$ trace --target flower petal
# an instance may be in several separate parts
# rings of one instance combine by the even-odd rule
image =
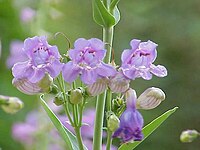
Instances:
[[[138,70],[139,74],[139,76],[146,80],[148,80],[152,79],[152,75],[149,70],[149,68],[142,68]]]
[[[27,77],[30,82],[35,83],[39,82],[45,75],[45,71],[46,70],[42,69],[35,68],[34,70],[34,74],[31,76],[29,76]]]
[[[42,90],[38,85],[37,83],[32,83],[25,78],[23,79],[18,79],[14,78],[12,81],[12,84],[20,91],[25,94],[29,95],[33,95],[38,94],[42,92]]]
[[[122,93],[126,91],[129,87],[130,80],[123,75],[122,72],[118,72],[113,78],[112,77],[109,83],[109,88],[110,88],[112,92],[117,93]]]
[[[157,54],[156,47],[159,46],[155,43],[149,40],[146,42],[141,42],[139,46],[140,49],[143,50],[150,52],[150,55],[151,59],[149,59],[153,62],[154,62],[157,56]]]
[[[132,48],[132,50],[136,50],[138,47],[141,41],[142,40],[134,39],[132,40],[131,40],[130,44]]]
[[[160,65],[158,65],[156,66],[152,64],[150,67],[151,69],[151,73],[153,73],[155,75],[159,77],[163,77],[167,76],[167,70],[164,66]]]
[[[97,80],[98,76],[95,69],[91,69],[91,70],[84,69],[82,72],[81,79],[85,84],[89,85],[95,83]]]
[[[104,49],[104,43],[99,39],[96,38],[92,38],[88,40],[90,42],[90,46],[94,49],[96,50],[100,50]]]
[[[102,62],[96,70],[98,75],[105,77],[113,76],[117,73],[113,66],[106,64]]]
[[[57,77],[62,69],[63,65],[60,61],[57,60],[56,59],[53,63],[46,66],[45,69],[50,75],[53,79],[54,78]]]
[[[27,62],[20,62],[15,64],[12,69],[12,73],[15,78],[21,78],[25,77],[30,76],[32,75],[34,71],[31,66],[30,64],[29,66],[29,61],[25,61]]]
[[[69,83],[71,83],[76,79],[79,74],[81,70],[80,68],[75,65],[74,65],[72,61],[69,62],[63,66],[62,72],[64,80]]]
[[[85,48],[86,46],[87,48],[90,44],[91,43],[87,40],[83,38],[80,38],[76,40],[74,44],[75,49],[81,50]]]
[[[107,78],[103,78],[101,79],[97,79],[97,80],[94,84],[88,85],[87,89],[88,93],[92,96],[96,96],[102,93],[106,90],[108,82],[108,79]]]
[[[138,77],[137,70],[135,68],[131,68],[125,69],[122,68],[123,75],[124,74],[128,79],[132,79],[133,80]]]

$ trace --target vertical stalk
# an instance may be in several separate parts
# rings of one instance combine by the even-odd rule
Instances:
[[[78,142],[79,148],[79,150],[84,150],[83,143],[80,131],[80,127],[78,126],[74,127],[74,128],[76,135],[76,137]]]
[[[112,132],[108,130],[107,133],[107,139],[106,150],[110,150],[112,143]]]
[[[106,102],[107,92],[106,90],[104,93],[97,97],[96,112],[95,124],[94,131],[93,148],[95,150],[101,150],[102,148],[102,132],[103,122],[104,116],[105,102],[107,103],[107,105],[111,106],[111,101],[108,101]],[[112,46],[113,36],[113,27],[104,27],[103,30],[103,41],[105,44],[105,49],[107,50],[107,54],[105,60],[106,63],[110,63],[111,59]],[[108,109],[107,111],[109,111]]]

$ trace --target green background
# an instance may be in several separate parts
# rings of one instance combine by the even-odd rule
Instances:
[[[123,49],[130,48],[129,43],[131,39],[136,38],[143,40],[141,41],[151,40],[155,42],[159,45],[157,49],[158,53],[158,57],[155,64],[164,64],[168,70],[168,76],[164,78],[153,77],[151,81],[146,81],[139,79],[132,81],[132,88],[136,89],[139,96],[146,88],[153,86],[159,87],[165,91],[166,95],[166,99],[158,108],[148,111],[141,111],[143,115],[146,124],[167,110],[177,105],[180,109],[171,117],[143,143],[136,149],[151,150],[200,150],[200,139],[188,144],[184,144],[179,141],[179,136],[182,130],[189,129],[196,129],[200,131],[200,67],[200,0],[194,0],[187,1],[179,0],[125,0],[121,0],[119,4],[119,8],[121,12],[121,19],[119,23],[115,28],[114,41],[115,59],[117,64],[120,64],[120,55]],[[95,24],[92,18],[92,13],[91,0],[43,0],[39,1],[11,0],[0,0],[0,37],[2,44],[2,52],[0,62],[0,94],[3,95],[17,96],[25,102],[25,108],[15,115],[10,115],[0,110],[0,147],[4,150],[23,150],[22,146],[11,138],[11,125],[15,122],[23,121],[28,112],[38,106],[37,97],[24,95],[15,89],[11,84],[12,78],[11,70],[7,69],[5,63],[9,53],[9,45],[12,40],[19,39],[23,41],[25,38],[34,36],[40,33],[37,29],[41,29],[53,34],[57,32],[61,32],[65,33],[72,43],[79,37],[83,37],[88,39],[93,37],[102,38],[102,28]],[[21,23],[19,17],[20,9],[26,5],[38,10],[38,18],[29,24],[25,24]],[[55,40],[51,37],[50,44],[57,44],[60,50],[64,52],[67,46],[66,40],[60,36]],[[54,20],[51,16],[53,12],[55,15],[55,9],[60,16]]]

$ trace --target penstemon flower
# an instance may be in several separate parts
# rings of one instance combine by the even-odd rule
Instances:
[[[153,74],[159,77],[164,77],[167,75],[167,71],[165,67],[161,65],[157,65],[157,66],[153,64],[157,56],[157,52],[156,50],[157,44],[156,44],[153,42],[152,41],[142,42],[139,40],[133,39],[130,43],[130,44],[132,48],[131,49],[127,49],[123,51],[121,59],[122,63],[121,69],[122,69],[124,75],[128,78],[133,80],[136,78],[142,77],[142,78],[146,80],[150,80],[152,78],[152,74]]]
[[[120,126],[114,133],[112,137],[114,138],[116,137],[121,138],[122,142],[124,142],[125,143],[133,140],[134,141],[141,141],[143,137],[142,131],[143,123],[143,119],[142,115],[138,112],[135,105],[136,101],[136,94],[135,90],[131,89],[129,89],[126,93],[126,100],[127,108],[123,113],[120,118]]]
[[[72,83],[78,76],[80,73],[81,75],[81,79],[85,84],[89,85],[95,83],[98,79],[105,78],[110,76],[114,76],[116,72],[114,68],[110,65],[104,63],[103,60],[106,54],[106,50],[103,48],[104,44],[101,40],[94,38],[87,40],[83,38],[80,38],[75,41],[74,45],[74,49],[69,50],[69,56],[71,60],[63,66],[63,76],[66,82]]]
[[[36,83],[42,79],[45,75],[47,73],[53,78],[57,77],[59,74],[63,66],[59,59],[61,57],[56,46],[53,46],[49,45],[47,41],[45,36],[37,37],[36,35],[35,37],[26,39],[24,43],[24,47],[23,50],[27,56],[28,57],[28,61],[23,62],[19,62],[14,65],[12,69],[12,71],[14,78],[19,79],[26,79],[32,83]]]

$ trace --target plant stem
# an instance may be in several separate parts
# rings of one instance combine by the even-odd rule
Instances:
[[[93,148],[95,150],[101,150],[102,148],[102,131],[104,115],[104,111],[107,94],[107,91],[104,92],[104,93],[97,97],[96,112],[95,124],[94,131]],[[107,54],[105,60],[106,63],[110,63],[111,59],[112,48],[113,34],[113,27],[107,27],[103,28],[103,41],[105,44],[105,49],[107,50]],[[110,101],[108,102],[107,102],[110,107],[111,105],[111,101]],[[108,109],[107,111],[109,111]]]
[[[107,133],[107,139],[106,150],[110,150],[112,143],[112,132],[108,130]]]
[[[104,93],[99,96],[97,96],[96,112],[95,123],[94,132],[93,147],[94,150],[101,150],[102,148],[102,129],[103,125],[104,113],[104,109],[106,97],[106,93],[107,91],[104,92]]]
[[[78,126],[74,127],[74,128],[76,135],[76,137],[78,142],[79,148],[79,150],[84,150],[83,144],[80,131],[80,127]]]

